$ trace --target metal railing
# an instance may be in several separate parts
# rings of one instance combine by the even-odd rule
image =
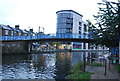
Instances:
[[[62,33],[58,34],[38,34],[34,36],[31,35],[27,36],[0,36],[0,40],[28,40],[37,39],[50,38],[79,38],[90,39],[92,39],[87,36],[88,35],[81,34],[77,34],[79,33],[75,34],[77,33]]]

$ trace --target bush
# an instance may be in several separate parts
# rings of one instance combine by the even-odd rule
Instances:
[[[100,63],[92,63],[89,65],[96,66],[102,66],[102,64]]]
[[[117,70],[120,74],[120,65],[116,65]]]
[[[81,62],[79,63],[74,65],[71,69],[71,74],[66,77],[66,79],[72,79],[76,81],[89,81],[91,77],[91,74],[93,73],[89,72],[83,72],[83,67],[84,69],[83,62]]]

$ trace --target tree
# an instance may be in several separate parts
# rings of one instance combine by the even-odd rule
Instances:
[[[90,30],[90,33],[91,31],[90,36],[96,40],[95,44],[97,45],[102,44],[100,45],[104,45],[110,48],[117,47],[118,47],[119,43],[118,45],[119,41],[118,40],[120,37],[120,3],[119,3],[120,1],[116,2],[112,2],[106,1],[107,2],[97,3],[102,7],[99,7],[99,11],[97,16],[94,16],[97,23],[95,24],[97,25],[93,25],[88,19],[88,24],[90,28],[89,32]]]

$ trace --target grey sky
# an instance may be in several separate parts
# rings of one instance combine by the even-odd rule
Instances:
[[[103,1],[101,0],[0,0],[0,24],[3,24],[13,26],[19,24],[21,29],[28,29],[28,27],[33,28],[35,32],[38,32],[38,27],[40,26],[45,28],[45,33],[55,33],[56,31],[56,17],[57,19],[56,15],[56,11],[63,10],[69,10],[71,9],[83,15],[83,20],[85,21],[87,19],[93,20],[93,15],[97,14],[98,10],[98,6],[97,3]]]

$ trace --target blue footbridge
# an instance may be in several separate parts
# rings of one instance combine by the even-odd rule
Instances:
[[[95,40],[87,35],[75,33],[74,34],[72,33],[66,34],[68,33],[61,33],[59,34],[40,34],[36,35],[32,36],[34,35],[24,36],[0,36],[0,41],[4,42],[17,41],[41,41],[46,42],[44,41],[49,42],[50,41],[51,43],[51,41],[66,42],[89,42],[87,43],[92,42],[96,41]]]

